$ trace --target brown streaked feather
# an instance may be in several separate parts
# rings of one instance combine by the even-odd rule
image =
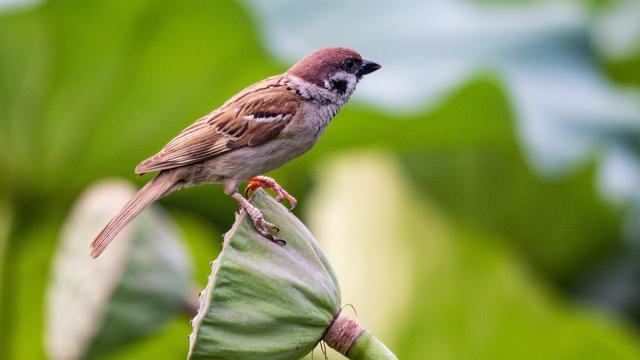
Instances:
[[[246,89],[226,103],[220,108],[201,118],[181,132],[173,139],[157,154],[139,164],[135,170],[138,175],[160,170],[164,170],[183,166],[210,159],[240,147],[249,146],[258,146],[276,137],[289,123],[295,116],[299,109],[301,100],[293,91],[284,84],[281,77],[273,77]]]
[[[174,186],[180,182],[185,172],[180,169],[167,172],[162,172],[140,189],[133,198],[129,200],[116,216],[112,218],[109,222],[97,236],[91,244],[91,257],[94,258],[98,257],[115,237],[121,231],[141,212],[155,201],[170,192]]]

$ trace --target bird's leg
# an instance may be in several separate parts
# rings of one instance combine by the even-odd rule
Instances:
[[[239,193],[235,191],[231,196],[238,201],[245,210],[253,222],[255,227],[256,231],[266,238],[275,243],[283,247],[286,243],[285,241],[270,234],[268,230],[273,229],[279,231],[277,226],[265,220],[261,211],[247,200]]]
[[[237,190],[237,184],[233,183],[224,183],[225,193],[226,193],[235,199],[246,212],[251,219],[257,232],[269,240],[283,247],[286,243],[285,241],[270,234],[269,230],[272,229],[279,231],[277,226],[265,220],[261,211],[241,195]]]
[[[262,187],[271,188],[276,192],[276,201],[281,202],[285,199],[289,202],[290,206],[289,212],[293,211],[297,204],[297,200],[292,196],[285,190],[272,178],[265,176],[258,176],[248,179],[249,184],[244,192],[246,197],[250,192]]]

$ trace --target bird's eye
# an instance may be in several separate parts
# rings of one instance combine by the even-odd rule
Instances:
[[[353,70],[353,69],[356,64],[355,60],[351,58],[349,58],[344,61],[344,66],[345,70]]]

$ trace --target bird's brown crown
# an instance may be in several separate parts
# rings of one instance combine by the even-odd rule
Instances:
[[[334,72],[344,64],[345,60],[350,58],[360,61],[363,59],[359,53],[352,49],[340,47],[333,47],[331,48],[322,48],[314,51],[300,60],[289,69],[287,73],[298,77],[306,81],[322,87],[326,79]]]

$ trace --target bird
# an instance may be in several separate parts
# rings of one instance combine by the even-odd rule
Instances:
[[[298,201],[271,178],[262,174],[281,166],[311,149],[339,110],[348,102],[360,79],[382,67],[375,62],[364,58],[355,50],[343,47],[328,47],[318,49],[303,57],[284,73],[270,77],[251,85],[233,96],[221,106],[202,117],[186,128],[165,145],[157,154],[141,162],[134,171],[139,176],[158,171],[156,176],[144,185],[105,226],[90,245],[92,259],[98,257],[108,245],[134,218],[155,201],[180,189],[208,183],[222,184],[224,193],[236,200],[252,221],[257,232],[267,239],[279,245],[285,245],[286,241],[271,233],[279,231],[276,225],[266,220],[260,210],[247,199],[248,193],[262,187],[273,189],[278,201],[287,200],[292,211]],[[238,190],[239,185],[245,181],[249,183],[244,197]]]

